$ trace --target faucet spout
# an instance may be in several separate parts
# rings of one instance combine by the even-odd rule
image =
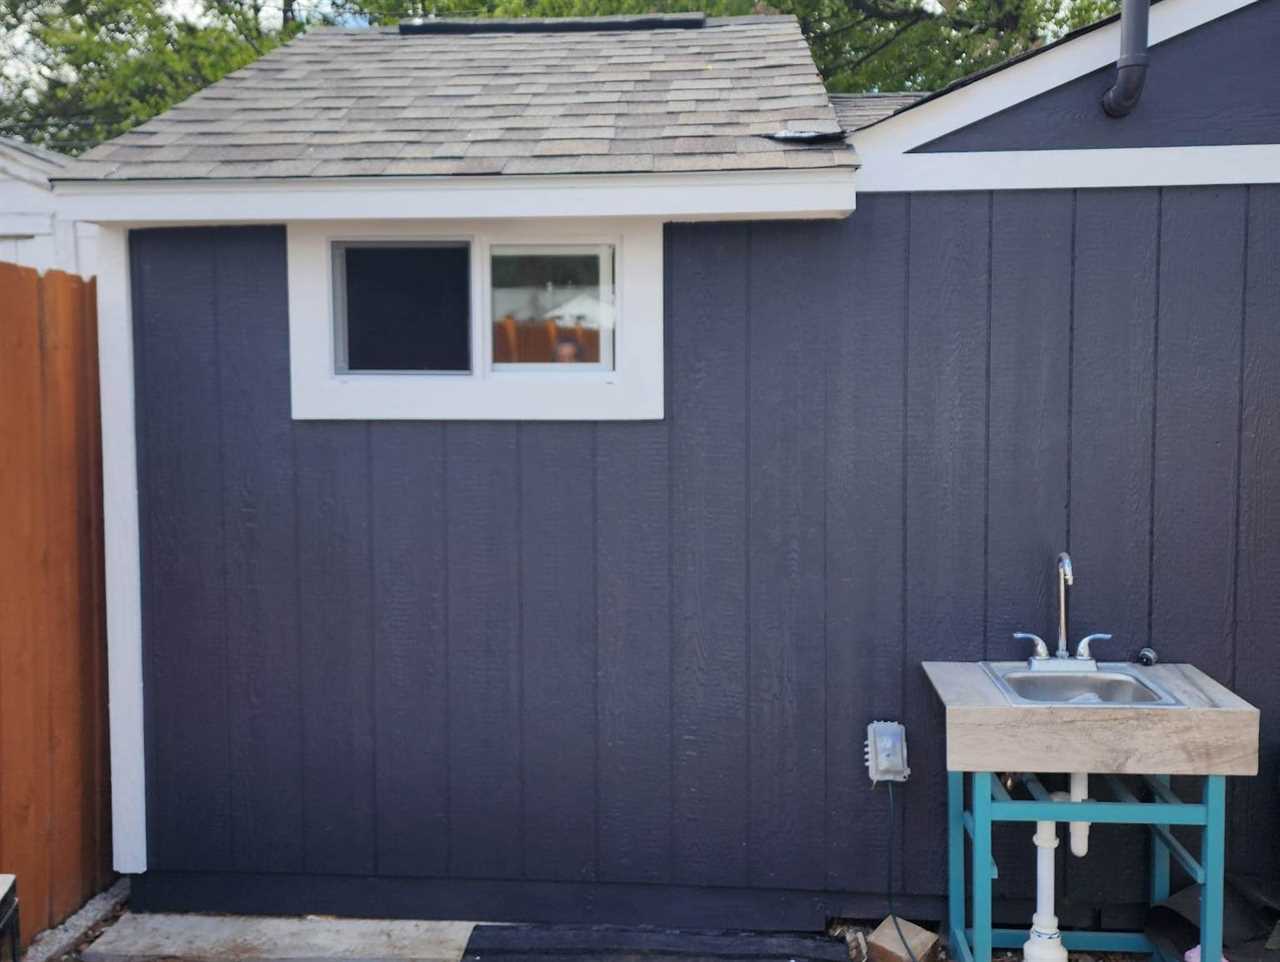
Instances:
[[[1067,638],[1067,588],[1073,585],[1074,579],[1071,558],[1067,552],[1061,552],[1057,560],[1057,569],[1059,577],[1059,624],[1058,647],[1056,653],[1056,657],[1064,659],[1069,657]]]

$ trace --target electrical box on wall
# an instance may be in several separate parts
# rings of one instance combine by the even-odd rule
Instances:
[[[888,721],[875,721],[868,725],[865,755],[869,776],[873,784],[883,781],[905,782],[911,772],[907,764],[907,753],[905,728],[901,723]]]

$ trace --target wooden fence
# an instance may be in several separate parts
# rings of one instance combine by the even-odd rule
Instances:
[[[44,274],[0,262],[0,871],[18,875],[24,939],[61,920],[107,883],[110,873],[101,479],[94,282],[59,272]]]

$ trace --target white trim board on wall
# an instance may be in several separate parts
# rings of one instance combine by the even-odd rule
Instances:
[[[141,601],[141,578],[132,311],[127,229],[106,227],[99,232],[98,326],[103,488],[113,849],[113,867],[120,873],[138,873],[147,869]]]
[[[1280,183],[1280,145],[1235,145],[1223,146],[973,152],[905,154],[871,159],[858,174],[859,192],[905,192],[1177,186]]]

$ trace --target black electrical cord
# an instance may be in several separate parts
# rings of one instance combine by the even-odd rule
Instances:
[[[894,885],[893,874],[895,843],[895,829],[896,817],[894,799],[893,782],[889,780],[886,784],[888,788],[889,811],[887,872],[887,884],[886,889],[889,912],[896,932],[911,962],[919,962],[903,934],[894,905]]]

